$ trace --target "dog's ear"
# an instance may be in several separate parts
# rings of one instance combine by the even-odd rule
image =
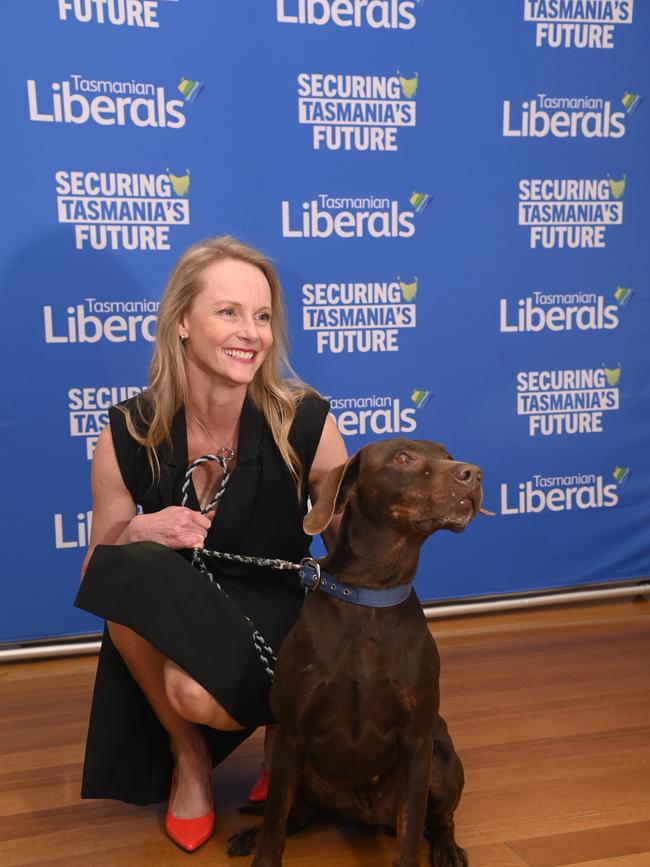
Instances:
[[[317,501],[303,521],[303,530],[310,535],[320,534],[330,523],[334,514],[341,512],[347,501],[350,491],[358,476],[360,459],[358,452],[345,463],[331,470],[328,475]]]

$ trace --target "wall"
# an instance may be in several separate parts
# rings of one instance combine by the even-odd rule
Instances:
[[[443,442],[455,456],[479,463],[485,472],[485,503],[498,517],[477,519],[463,535],[439,534],[425,545],[417,584],[423,600],[634,578],[648,572],[648,230],[648,9],[630,2],[410,2],[406,0],[274,0],[222,3],[193,0],[42,0],[32,3],[4,1],[0,14],[4,34],[4,223],[0,259],[5,420],[2,426],[5,554],[0,640],[96,631],[98,621],[71,608],[91,521],[90,460],[109,405],[144,387],[160,292],[180,251],[202,236],[230,232],[268,252],[278,264],[289,304],[294,366],[327,397],[351,451],[371,439],[400,433]]]

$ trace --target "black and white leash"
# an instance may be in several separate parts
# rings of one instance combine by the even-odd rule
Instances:
[[[219,500],[223,496],[227,484],[230,478],[227,465],[228,461],[232,460],[234,453],[232,449],[228,448],[220,449],[219,454],[208,454],[198,458],[190,465],[186,473],[184,482],[181,489],[182,499],[181,505],[185,507],[188,497],[188,493],[192,475],[197,468],[208,462],[213,461],[218,462],[221,467],[224,474],[219,488],[211,500],[205,508],[201,509],[201,513],[205,515],[215,507]]]

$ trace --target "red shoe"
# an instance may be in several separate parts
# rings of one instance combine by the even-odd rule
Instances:
[[[170,796],[165,823],[166,832],[171,839],[181,847],[189,852],[196,850],[212,836],[215,826],[215,818],[212,786],[210,786],[210,813],[194,818],[179,818],[174,816],[171,811],[176,779],[174,773],[172,780]]]
[[[260,774],[253,786],[250,792],[248,799],[250,802],[255,803],[266,802],[268,790],[269,772],[263,768]]]

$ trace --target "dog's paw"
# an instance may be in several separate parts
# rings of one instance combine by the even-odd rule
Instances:
[[[430,863],[431,867],[469,867],[469,863],[466,852],[454,843],[430,847]]]
[[[249,855],[254,849],[261,826],[260,825],[245,829],[230,837],[227,841],[229,845],[227,851],[229,857]]]

